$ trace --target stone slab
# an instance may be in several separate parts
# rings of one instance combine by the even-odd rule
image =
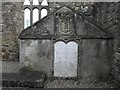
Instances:
[[[41,88],[44,87],[45,80],[46,78],[45,79],[46,75],[42,72],[23,72],[21,73],[3,73],[2,76],[3,80],[2,78],[2,86],[5,87],[37,87]]]

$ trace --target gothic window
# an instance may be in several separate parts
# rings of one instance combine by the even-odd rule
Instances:
[[[24,29],[28,27],[29,25],[30,27],[30,9],[26,8],[24,11]]]
[[[33,11],[33,23],[34,23],[39,20],[39,11],[36,7]]]
[[[25,0],[24,3],[24,29],[36,22],[41,18],[45,17],[47,14],[47,10],[46,8],[45,10],[46,6],[48,6],[47,0],[43,0],[41,3],[41,7],[39,4],[39,0]],[[45,9],[40,10],[40,7],[43,8]]]
[[[41,12],[41,18],[45,17],[47,14],[47,10],[46,9],[42,9]]]

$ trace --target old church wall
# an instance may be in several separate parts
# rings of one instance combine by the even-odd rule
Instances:
[[[83,78],[96,78],[102,80],[108,79],[109,77],[110,72],[112,64],[112,47],[111,40],[109,39],[82,39],[81,44],[79,50],[80,54],[79,55],[79,71],[77,71],[81,74],[80,77]]]
[[[23,16],[22,7],[22,3],[20,2],[2,2],[2,60],[13,60],[15,61],[19,59],[19,53],[18,38],[18,34],[21,33],[19,32],[23,30]]]
[[[120,46],[119,41],[120,40],[119,37],[119,29],[120,13],[120,8],[119,10],[120,6],[120,2],[114,2],[110,3],[97,3],[95,4],[93,13],[95,18],[95,21],[98,21],[96,22],[106,30],[109,30],[114,36],[114,47],[113,51],[114,59],[113,65],[112,74],[117,81],[120,81],[120,67],[119,69],[120,65],[120,55],[119,50]]]
[[[3,60],[16,60],[20,59],[18,57],[19,52],[18,45],[18,40],[17,38],[19,33],[23,28],[23,18],[22,9],[22,5],[23,4],[14,2],[8,3],[10,2],[5,2],[3,3],[2,4],[2,15],[3,19],[2,32],[2,52]],[[107,30],[108,30],[113,33],[115,37],[114,44],[114,50],[112,51],[116,52],[113,54],[115,55],[114,59],[114,63],[113,74],[114,74],[116,79],[118,79],[120,75],[119,76],[120,69],[119,67],[120,63],[120,59],[119,61],[120,54],[118,50],[118,38],[119,30],[117,29],[118,27],[118,21],[119,17],[118,17],[120,14],[118,10],[118,7],[120,4],[114,3],[97,3],[94,8],[93,12],[94,18],[95,16],[94,21],[96,21],[99,25]],[[78,6],[76,9],[80,10],[80,9]],[[51,6],[51,8],[55,8],[53,7]]]
[[[62,12],[66,11],[68,14],[68,12],[71,14],[76,14],[75,17],[75,23],[69,23],[74,26],[74,28],[70,27],[68,28],[68,32],[70,28],[72,33],[64,34],[64,30],[66,30],[67,29],[63,26],[65,28],[61,28],[61,24],[62,26],[64,24],[50,23],[43,22],[46,21],[49,17],[51,18],[52,16],[51,22],[54,22],[54,18],[53,20],[54,15],[59,15],[57,14],[53,14],[43,19],[32,26],[22,31],[19,37],[21,39],[20,58],[21,66],[23,69],[27,69],[34,70],[43,71],[48,74],[46,75],[49,76],[50,76],[53,70],[55,70],[54,63],[57,68],[56,71],[60,71],[62,69],[67,70],[70,69],[69,70],[68,73],[72,67],[76,67],[76,64],[72,63],[69,62],[72,61],[69,56],[73,57],[75,59],[76,56],[70,54],[66,54],[66,53],[68,50],[69,52],[70,48],[66,51],[63,50],[61,49],[65,49],[65,50],[69,47],[66,48],[67,43],[69,46],[69,41],[74,41],[78,42],[79,50],[80,50],[78,54],[79,58],[78,61],[79,61],[78,65],[77,63],[78,69],[73,69],[78,71],[78,77],[83,78],[91,78],[104,79],[109,76],[110,72],[110,68],[112,67],[112,51],[113,49],[111,41],[109,40],[111,37],[109,33],[101,29],[89,21],[81,15],[73,11],[67,7],[62,7],[56,12]],[[56,49],[61,52],[59,53],[59,52],[57,53],[60,54],[57,58],[53,56],[57,55],[54,50],[54,44],[49,42],[52,42],[48,40],[45,40],[43,39],[48,37],[56,42],[61,40],[63,44],[57,44],[59,45],[57,46],[62,45],[63,45],[63,48],[60,46],[62,48],[58,48],[61,50]],[[52,37],[49,37],[49,34],[47,35],[41,32],[41,30],[45,30],[40,26],[50,26],[55,28],[52,28],[51,31],[55,31],[53,30],[55,29],[56,33],[52,34]],[[63,73],[63,76],[67,76],[67,75],[66,71],[65,72],[61,72]],[[76,76],[76,71],[74,75],[74,70],[72,74],[70,75],[74,76]],[[50,31],[50,28],[46,27],[46,32],[47,30]],[[65,53],[65,55],[62,56],[62,54],[60,53],[63,51],[63,53]],[[55,75],[59,76],[61,76],[56,73]],[[62,16],[61,13],[58,17]],[[31,39],[37,39],[35,40],[29,40]],[[79,44],[79,42],[78,39],[81,40]],[[56,61],[55,60],[59,62],[55,63],[54,62]],[[71,64],[71,68],[67,68],[70,66]],[[58,66],[64,66],[60,68]],[[61,73],[57,72],[60,74],[62,74]],[[62,63],[64,64],[59,64]]]
[[[52,54],[51,56],[52,52],[51,54],[52,50],[51,52],[52,48],[51,41],[49,40],[23,40],[19,42],[21,43],[20,46],[20,52],[21,50],[20,54],[20,58],[21,68],[23,69],[27,69],[35,71],[42,71],[46,73],[47,73],[48,76],[51,76],[52,72],[52,58],[51,60],[52,56],[51,58]]]
[[[79,43],[78,59],[77,70],[78,75],[76,75],[80,78],[92,78],[101,79],[105,79],[109,78],[110,70],[111,70],[112,60],[112,47],[111,40],[107,39],[82,39],[81,43]],[[21,56],[20,58],[21,68],[23,69],[27,69],[37,71],[42,71],[46,73],[48,77],[50,77],[52,76],[54,72],[53,73],[54,67],[54,52],[53,54],[54,48],[54,44],[49,40],[22,40],[21,42],[20,49],[21,53],[20,51]]]

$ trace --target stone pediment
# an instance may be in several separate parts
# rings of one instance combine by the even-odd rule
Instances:
[[[22,39],[50,39],[54,37],[59,37],[57,38],[64,36],[72,37],[76,36],[74,37],[91,38],[108,38],[112,37],[111,33],[110,33],[106,30],[104,30],[99,26],[93,22],[91,21],[90,21],[83,16],[79,14],[79,13],[75,11],[70,8],[68,7],[70,6],[64,6],[62,7],[50,14],[49,14],[45,17],[29,27],[25,29],[20,33],[19,38]]]

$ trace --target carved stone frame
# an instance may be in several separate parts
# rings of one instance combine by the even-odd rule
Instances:
[[[77,66],[77,76],[75,77],[69,77],[67,78],[75,79],[75,80],[79,78],[78,73],[79,75],[78,71],[80,64],[79,66],[80,62],[80,57],[81,49],[80,51],[82,40],[83,39],[78,39],[64,40],[59,40],[53,39],[51,40],[52,44],[52,51],[51,49],[52,53],[51,51],[52,55],[51,53],[52,57],[51,60],[52,58],[52,78],[55,79],[61,78],[62,79],[68,79],[65,77],[55,77],[54,74],[54,46],[56,42],[61,41],[65,43],[71,42],[72,41],[77,43],[78,45],[78,55],[77,58],[78,56],[77,60],[78,58],[77,63],[78,61]]]

